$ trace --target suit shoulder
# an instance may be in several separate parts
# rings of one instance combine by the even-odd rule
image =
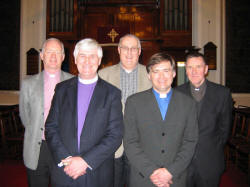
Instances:
[[[99,78],[103,86],[110,90],[112,90],[116,91],[121,92],[120,89],[119,89],[105,80],[101,78]]]
[[[185,83],[183,84],[176,87],[175,86],[175,90],[182,91],[187,89],[189,85],[188,83]]]
[[[191,100],[189,101],[193,100],[192,97],[191,97],[185,93],[183,92],[182,91],[180,88],[174,88],[173,90],[173,94],[174,94],[179,98],[183,99],[184,100]]]
[[[109,73],[111,71],[113,71],[118,68],[119,64],[114,65],[110,66],[109,66],[99,70],[98,73],[98,74]]]
[[[141,68],[146,70],[146,66],[142,64],[139,63],[138,66],[138,68]]]
[[[138,69],[139,71],[143,71],[143,72],[147,73],[146,66],[141,64],[138,64]]]
[[[207,87],[213,89],[214,89],[218,92],[216,93],[221,92],[230,93],[230,89],[227,87],[210,81],[207,81]]]
[[[77,78],[78,77],[74,76],[68,79],[58,83],[56,86],[58,88],[62,88],[67,87],[73,83],[74,83],[74,80],[75,82]]]
[[[62,71],[62,75],[63,73],[64,78],[69,79],[75,76],[75,75],[69,73],[64,71]]]
[[[40,73],[33,75],[29,75],[25,77],[22,81],[22,84],[33,84],[34,82],[41,81],[41,79],[42,73]]]
[[[152,88],[149,89],[141,92],[140,92],[133,94],[126,99],[129,100],[139,100],[137,101],[141,100],[145,101],[145,98],[149,97],[152,93]]]

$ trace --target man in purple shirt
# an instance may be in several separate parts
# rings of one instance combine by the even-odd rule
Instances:
[[[50,112],[46,122],[46,137],[50,151],[51,151],[54,161],[52,172],[52,187],[58,187],[71,186],[76,187],[80,186],[89,187],[113,187],[113,162],[114,154],[121,143],[123,131],[123,123],[121,99],[121,95],[120,90],[98,77],[97,70],[101,62],[102,54],[102,48],[95,40],[87,38],[80,41],[76,44],[74,52],[75,63],[80,74],[76,77],[57,85]]]

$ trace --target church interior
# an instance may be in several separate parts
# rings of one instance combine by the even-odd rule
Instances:
[[[1,21],[0,36],[1,40],[0,89],[0,186],[6,187],[17,186],[27,186],[25,171],[22,161],[22,146],[24,129],[20,121],[18,107],[21,81],[28,76],[42,72],[43,66],[39,54],[42,44],[47,38],[54,37],[59,39],[64,43],[65,51],[65,59],[62,66],[63,70],[74,75],[78,74],[73,55],[74,45],[83,38],[94,38],[101,44],[104,54],[100,68],[105,67],[119,63],[117,48],[119,40],[122,36],[128,33],[136,35],[141,40],[142,50],[139,63],[146,65],[151,55],[164,50],[174,57],[177,64],[177,75],[172,86],[178,86],[188,81],[185,72],[185,57],[187,53],[194,51],[202,52],[207,59],[209,70],[207,79],[211,81],[228,87],[232,94],[234,105],[232,127],[230,138],[225,149],[225,158],[226,170],[222,177],[220,187],[242,187],[250,185],[250,75],[250,28],[249,23],[250,17],[248,0],[212,0],[208,1],[196,0],[45,0],[35,1],[31,0],[13,1],[4,0],[0,2]],[[3,180],[13,173],[15,180]]]

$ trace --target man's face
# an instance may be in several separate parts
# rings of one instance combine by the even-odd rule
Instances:
[[[45,46],[44,51],[40,53],[40,56],[44,64],[44,69],[49,72],[52,73],[53,73],[60,70],[61,69],[61,65],[63,61],[65,56],[62,52],[61,44],[57,41],[55,40],[51,40],[50,42],[49,40]]]
[[[120,60],[124,69],[129,70],[133,70],[136,66],[138,62],[139,57],[141,52],[141,49],[138,48],[138,43],[136,39],[132,37],[125,37],[122,41],[120,45],[119,47],[118,45],[118,52],[120,56]]]
[[[188,59],[186,63],[186,74],[190,82],[196,87],[198,87],[204,82],[205,78],[206,75],[208,71],[208,67],[205,63],[201,57],[193,57],[189,59]]]
[[[97,49],[92,49],[90,50],[80,50],[75,60],[75,64],[77,65],[77,70],[78,68],[80,78],[85,79],[90,79],[94,78],[97,74],[97,69],[101,62],[101,58],[98,57]]]
[[[171,85],[176,74],[175,71],[173,71],[172,67],[169,61],[163,61],[158,64],[153,65],[150,69],[149,75],[148,75],[150,80],[151,80],[153,87],[158,93],[164,93],[164,94],[169,92],[171,88]]]

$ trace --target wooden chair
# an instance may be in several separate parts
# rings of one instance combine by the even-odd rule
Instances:
[[[18,159],[22,158],[22,147],[23,141],[24,129],[21,124],[21,119],[20,121],[18,107],[5,111],[0,112],[0,119],[1,139],[1,151],[3,154],[3,158]]]
[[[250,107],[247,107],[245,108],[240,109],[240,111],[244,116],[244,133],[245,141],[243,142],[239,142],[241,143],[237,145],[236,150],[236,166],[246,173],[247,173],[247,181],[250,186]]]

